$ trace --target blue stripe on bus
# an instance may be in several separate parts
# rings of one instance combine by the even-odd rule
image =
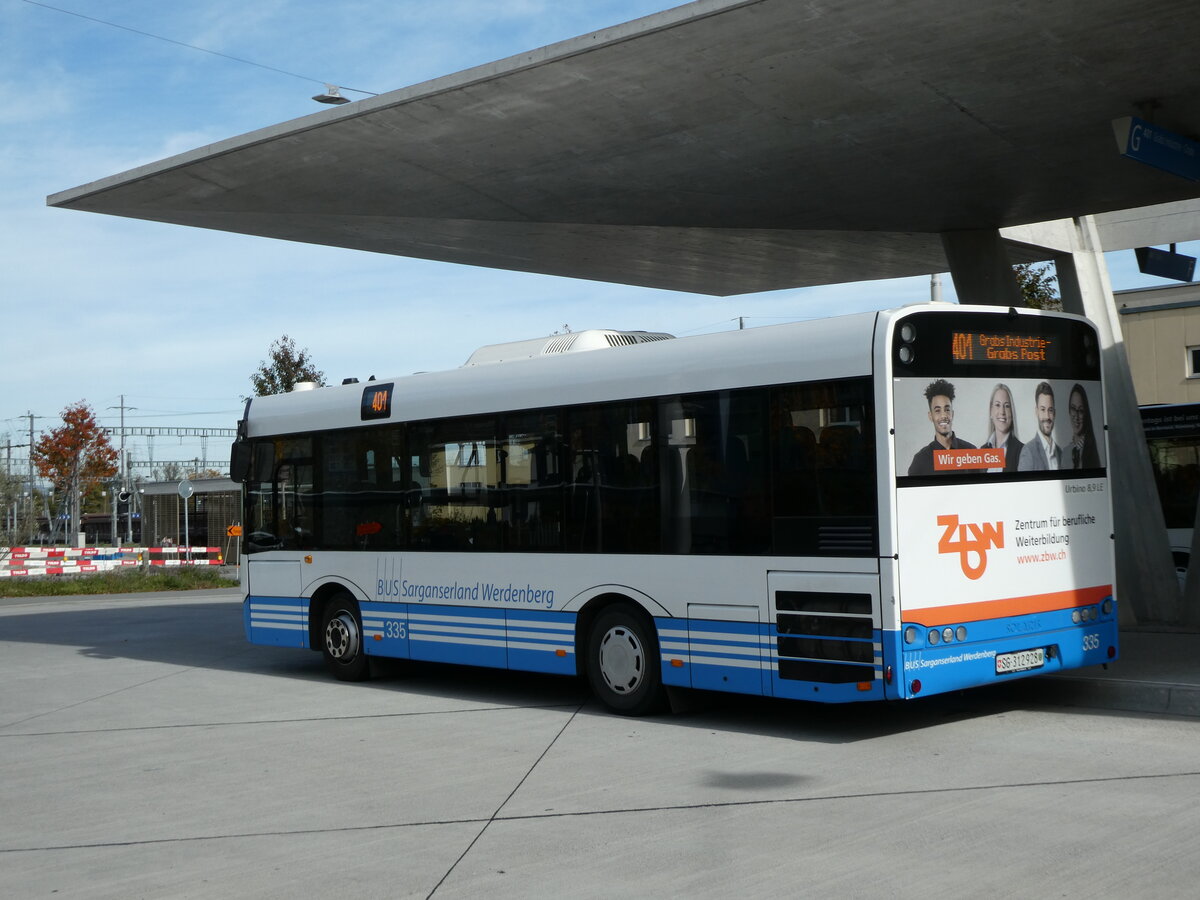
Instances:
[[[571,675],[576,673],[574,640],[576,615],[572,613],[416,604],[364,602],[361,607],[365,644],[368,654]]]
[[[852,662],[804,657],[779,656],[777,639],[781,636],[774,624],[747,622],[656,618],[659,635],[663,680],[666,684],[827,702],[883,698],[883,632],[874,628],[871,638],[832,638],[820,635],[810,636],[818,639],[870,644],[871,662]],[[850,666],[868,676],[848,683],[786,679],[779,676],[780,660],[794,660],[832,666]],[[786,633],[783,637],[804,637]]]
[[[772,624],[772,684],[775,697],[810,700],[822,702],[842,702],[881,699],[885,697],[883,640],[885,635],[881,629],[872,629],[871,638],[834,637],[818,634],[813,635],[788,633],[781,634],[776,626]],[[869,644],[871,649],[871,661],[852,661],[810,656],[779,655],[777,641],[779,637],[787,638],[792,637],[851,644]],[[780,677],[780,662],[788,660],[825,667],[846,668],[848,681],[843,682],[834,678],[823,680],[804,680]]]
[[[243,604],[243,621],[247,638],[251,643],[269,645],[308,648],[308,623],[309,601],[304,598],[264,597],[248,596]]]
[[[575,614],[549,611],[364,602],[361,606],[366,652],[376,655],[570,675],[576,673]],[[882,633],[876,630],[871,641],[873,662],[845,665],[870,666],[873,671],[871,690],[863,691],[857,682],[842,685],[779,678],[779,659],[796,659],[839,666],[839,661],[778,656],[776,627],[764,623],[656,618],[660,647],[662,677],[664,684],[813,700],[867,699],[876,692],[882,697]],[[244,609],[245,630],[251,643],[307,648],[309,603],[306,598],[248,597]]]
[[[360,605],[365,653],[372,655],[397,658],[409,658],[407,604],[385,604],[365,602]]]
[[[765,694],[764,673],[769,663],[770,645],[761,623],[753,622],[658,618],[655,623],[658,631],[663,682],[668,685],[756,694]]]
[[[408,604],[408,635],[410,654],[412,659],[503,668],[507,667],[504,614],[504,609],[444,606],[427,604]]]
[[[576,673],[575,635],[576,617],[574,613],[392,603],[364,602],[360,604],[365,649],[368,654],[571,675]],[[248,641],[255,644],[300,647],[309,647],[309,601],[305,598],[249,597],[244,601],[243,620]]]
[[[509,668],[528,671],[573,675],[577,672],[575,645],[576,613],[521,609],[507,611],[506,619]]]

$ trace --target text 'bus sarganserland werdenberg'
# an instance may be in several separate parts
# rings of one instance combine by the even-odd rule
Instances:
[[[232,476],[244,485],[245,627],[251,643],[317,649],[341,680],[367,678],[372,657],[390,657],[583,676],[605,707],[630,716],[658,710],[671,686],[830,702],[916,697],[1108,662],[1117,657],[1118,633],[1100,350],[1095,330],[1084,318],[1044,312],[938,304],[680,339],[642,332],[585,332],[485,348],[459,369],[254,398],[248,404],[232,454]]]

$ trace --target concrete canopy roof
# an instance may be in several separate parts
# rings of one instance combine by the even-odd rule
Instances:
[[[1200,22],[1192,0],[1002,0],[878,2],[874,0],[703,0],[617,27],[231,139],[49,197],[52,206],[422,258],[719,295],[946,271],[940,232],[994,228],[1196,198],[1200,185],[1119,157],[1110,122],[1119,116],[1142,115],[1183,134],[1200,130]]]

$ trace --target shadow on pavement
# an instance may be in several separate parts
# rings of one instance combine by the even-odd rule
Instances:
[[[105,606],[40,609],[36,603],[4,608],[0,621],[0,642],[57,645],[78,648],[77,653],[92,660],[127,659],[309,681],[332,681],[318,652],[249,645],[243,631],[240,598],[191,602],[177,594],[169,603],[160,599],[113,607],[109,597]],[[750,733],[795,740],[846,743],[1032,706],[1028,690],[984,689],[926,698],[919,701],[836,705],[702,691],[682,691],[683,708],[655,719],[675,726]],[[399,660],[377,660],[375,679],[362,684],[344,684],[344,690],[402,691],[422,696],[490,706],[579,708],[581,715],[611,715],[593,700],[582,681],[558,676]]]

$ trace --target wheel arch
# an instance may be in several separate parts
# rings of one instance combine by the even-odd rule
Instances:
[[[576,650],[576,671],[579,676],[586,676],[588,639],[595,619],[607,609],[617,605],[628,605],[641,612],[649,623],[657,644],[658,638],[655,616],[670,616],[666,609],[647,595],[630,587],[615,585],[604,585],[575,597],[569,605],[577,609],[574,638]]]
[[[323,580],[315,588],[311,588],[308,617],[308,648],[320,652],[322,648],[320,631],[326,607],[335,596],[342,593],[348,594],[358,606],[361,615],[361,605],[364,595],[351,584],[333,578]]]

